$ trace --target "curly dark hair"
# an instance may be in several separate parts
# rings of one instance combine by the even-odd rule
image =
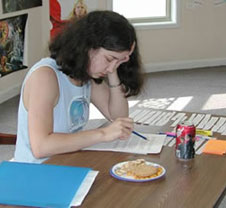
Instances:
[[[90,49],[96,49],[103,48],[109,50],[118,52],[130,50],[135,41],[135,47],[133,52],[130,56],[129,61],[120,65],[118,70],[117,70],[120,81],[124,86],[124,90],[127,97],[139,94],[143,83],[143,79],[141,69],[141,63],[135,30],[125,17],[112,11],[94,11],[89,13],[84,17],[79,20],[73,20],[66,26],[64,30],[53,39],[49,46],[50,54],[51,58],[54,58],[59,66],[62,72],[74,79],[80,80],[84,83],[91,79],[87,71],[90,62],[88,53]],[[103,79],[93,79],[97,83],[101,83]]]

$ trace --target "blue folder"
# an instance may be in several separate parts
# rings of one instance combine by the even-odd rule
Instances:
[[[87,174],[91,169],[89,168],[79,167],[61,166],[44,164],[24,163],[13,162],[3,161],[0,165],[0,204],[17,205],[29,206],[44,207],[61,207],[59,208],[69,207],[72,200],[74,196]]]

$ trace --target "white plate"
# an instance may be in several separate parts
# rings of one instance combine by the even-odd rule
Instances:
[[[160,178],[164,176],[166,172],[166,171],[164,167],[160,165],[155,163],[145,161],[147,165],[151,165],[153,166],[162,168],[162,170],[163,170],[161,174],[155,177],[150,178],[146,179],[136,179],[131,176],[127,176],[126,174],[122,175],[118,175],[116,172],[117,169],[122,167],[125,164],[129,162],[130,161],[126,161],[124,162],[118,163],[111,168],[110,173],[114,178],[125,181],[138,182],[143,182],[155,180]]]

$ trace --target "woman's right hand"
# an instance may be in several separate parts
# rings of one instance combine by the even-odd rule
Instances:
[[[102,128],[102,130],[104,133],[104,141],[112,141],[116,139],[120,139],[125,140],[129,138],[132,132],[134,127],[133,124],[133,119],[127,117],[125,118],[118,118],[109,125],[106,127]]]

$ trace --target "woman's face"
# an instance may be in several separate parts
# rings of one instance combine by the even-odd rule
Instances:
[[[95,49],[91,49],[89,52],[90,64],[88,70],[89,75],[93,78],[97,78],[106,77],[108,73],[113,73],[119,66],[121,64],[129,61],[129,57],[133,51],[133,46],[131,50],[132,51],[125,51],[119,52],[107,50],[103,48]]]
[[[75,16],[80,17],[84,16],[86,14],[86,10],[85,5],[79,2],[79,4],[78,2],[75,8]]]

